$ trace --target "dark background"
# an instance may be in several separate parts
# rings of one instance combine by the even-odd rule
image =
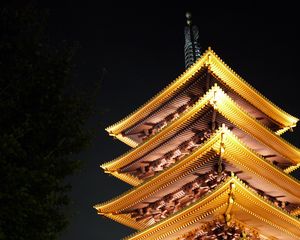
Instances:
[[[294,116],[300,117],[298,80],[299,72],[299,29],[297,7],[286,1],[266,6],[254,2],[241,5],[212,2],[211,4],[199,1],[193,4],[171,2],[162,7],[162,2],[143,1],[139,4],[109,4],[102,1],[42,1],[36,5],[50,10],[49,25],[50,38],[54,42],[63,40],[78,41],[80,47],[77,54],[75,78],[79,85],[89,85],[93,82],[103,80],[97,99],[96,113],[87,125],[96,129],[96,136],[90,149],[78,156],[84,161],[82,172],[67,180],[72,183],[73,189],[71,193],[72,203],[68,211],[71,221],[69,228],[62,235],[61,240],[87,239],[91,240],[108,239],[121,239],[134,231],[97,214],[92,205],[108,200],[130,188],[130,186],[102,172],[99,165],[120,155],[129,149],[125,144],[109,137],[104,128],[121,119],[141,105],[184,71],[184,57],[183,53],[185,16],[185,11],[191,11],[193,15],[193,22],[200,27],[200,40],[203,51],[210,46],[235,71],[274,103]],[[299,127],[296,127],[293,133],[285,133],[284,138],[300,147]]]

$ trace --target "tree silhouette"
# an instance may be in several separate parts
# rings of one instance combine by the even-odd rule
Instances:
[[[67,43],[56,46],[51,45],[45,30],[47,18],[45,13],[32,7],[12,8],[1,8],[0,24],[0,163],[0,239],[21,239],[40,240],[57,239],[58,234],[66,227],[68,221],[63,209],[69,203],[68,192],[70,186],[65,183],[65,177],[72,174],[80,167],[80,162],[74,159],[74,155],[88,146],[92,135],[84,126],[91,113],[91,100],[71,89],[75,48]]]

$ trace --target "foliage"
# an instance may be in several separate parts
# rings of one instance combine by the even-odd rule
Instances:
[[[91,113],[90,100],[77,93],[70,87],[73,77],[75,48],[69,44],[63,44],[59,47],[51,45],[45,32],[45,26],[46,18],[44,12],[40,12],[31,7],[24,7],[20,9],[2,8],[0,15],[0,133],[0,224],[0,239],[19,239],[41,240],[57,239],[58,233],[62,231],[67,224],[67,218],[64,213],[64,207],[69,204],[68,191],[71,187],[65,183],[65,177],[74,173],[79,167],[79,162],[74,159],[74,155],[87,147],[91,136],[84,126]]]

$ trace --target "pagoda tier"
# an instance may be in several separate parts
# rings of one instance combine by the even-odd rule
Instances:
[[[252,149],[269,161],[281,168],[290,171],[294,170],[299,167],[300,157],[300,150],[290,144],[269,129],[242,109],[218,86],[215,85],[187,111],[165,128],[140,145],[114,160],[101,165],[104,170],[121,179],[133,185],[138,185],[146,178],[154,176],[155,174],[164,170],[186,155],[190,154],[193,150],[201,145],[213,132],[218,125],[225,124],[245,143]]]
[[[212,220],[201,223],[199,227],[193,229],[185,233],[175,240],[199,240],[204,239],[202,240],[209,239],[243,239],[260,240],[267,239],[267,237],[263,236],[256,230],[233,218],[228,224],[225,219],[223,215],[219,217]]]
[[[274,239],[291,240],[300,239],[300,222],[298,218],[291,216],[286,212],[275,206],[269,201],[259,195],[236,177],[232,176],[227,178],[225,182],[221,184],[211,192],[206,195],[187,207],[162,221],[132,235],[124,239],[127,240],[170,240],[177,239],[175,240],[224,239]]]
[[[111,200],[94,206],[99,214],[140,231],[125,239],[130,240],[189,240],[212,239],[300,239],[300,182],[289,174],[300,167],[300,149],[287,142],[279,135],[296,126],[298,119],[285,112],[268,100],[229,68],[212,50],[208,49],[189,69],[144,105],[124,119],[106,129],[110,134],[134,148],[114,160],[100,165],[106,172],[134,186],[130,190]]]
[[[203,145],[162,173],[138,186],[118,197],[108,202],[101,204],[95,206],[99,213],[115,220],[121,223],[136,229],[143,229],[181,210],[192,203],[198,201],[199,198],[208,194],[220,184],[229,176],[234,173],[256,192],[290,214],[296,216],[300,203],[300,191],[293,191],[300,188],[300,183],[295,179],[254,152],[249,148],[240,140],[227,128],[224,126],[218,129]],[[218,168],[220,165],[222,168],[221,175]]]
[[[295,126],[298,119],[288,114],[272,103],[247,83],[232,70],[209,48],[197,62],[178,78],[144,105],[130,115],[119,122],[105,129],[109,132],[109,133],[132,147],[136,146],[162,129],[177,118],[181,114],[186,111],[213,85],[216,83],[242,108],[249,114],[273,131],[281,133]]]

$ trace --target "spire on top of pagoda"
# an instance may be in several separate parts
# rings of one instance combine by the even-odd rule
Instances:
[[[106,129],[110,134],[132,147],[129,151],[115,159],[100,166],[104,171],[134,186],[133,188],[109,201],[94,206],[98,214],[140,231],[123,240],[158,240],[235,239],[260,240],[267,239],[290,240],[300,239],[300,182],[289,174],[300,167],[300,149],[283,139],[280,135],[295,126],[299,119],[292,116],[281,109],[261,94],[223,62],[211,48],[201,54],[198,42],[199,34],[197,26],[192,25],[191,14],[187,13],[187,24],[185,28],[185,62],[187,70],[151,99],[131,114]]]
[[[190,67],[201,55],[201,49],[198,41],[199,35],[199,31],[197,26],[196,25],[192,25],[192,22],[191,17],[192,17],[191,13],[187,12],[186,15],[187,21],[187,25],[184,30],[185,38],[184,55],[185,53],[185,67],[186,69]]]

